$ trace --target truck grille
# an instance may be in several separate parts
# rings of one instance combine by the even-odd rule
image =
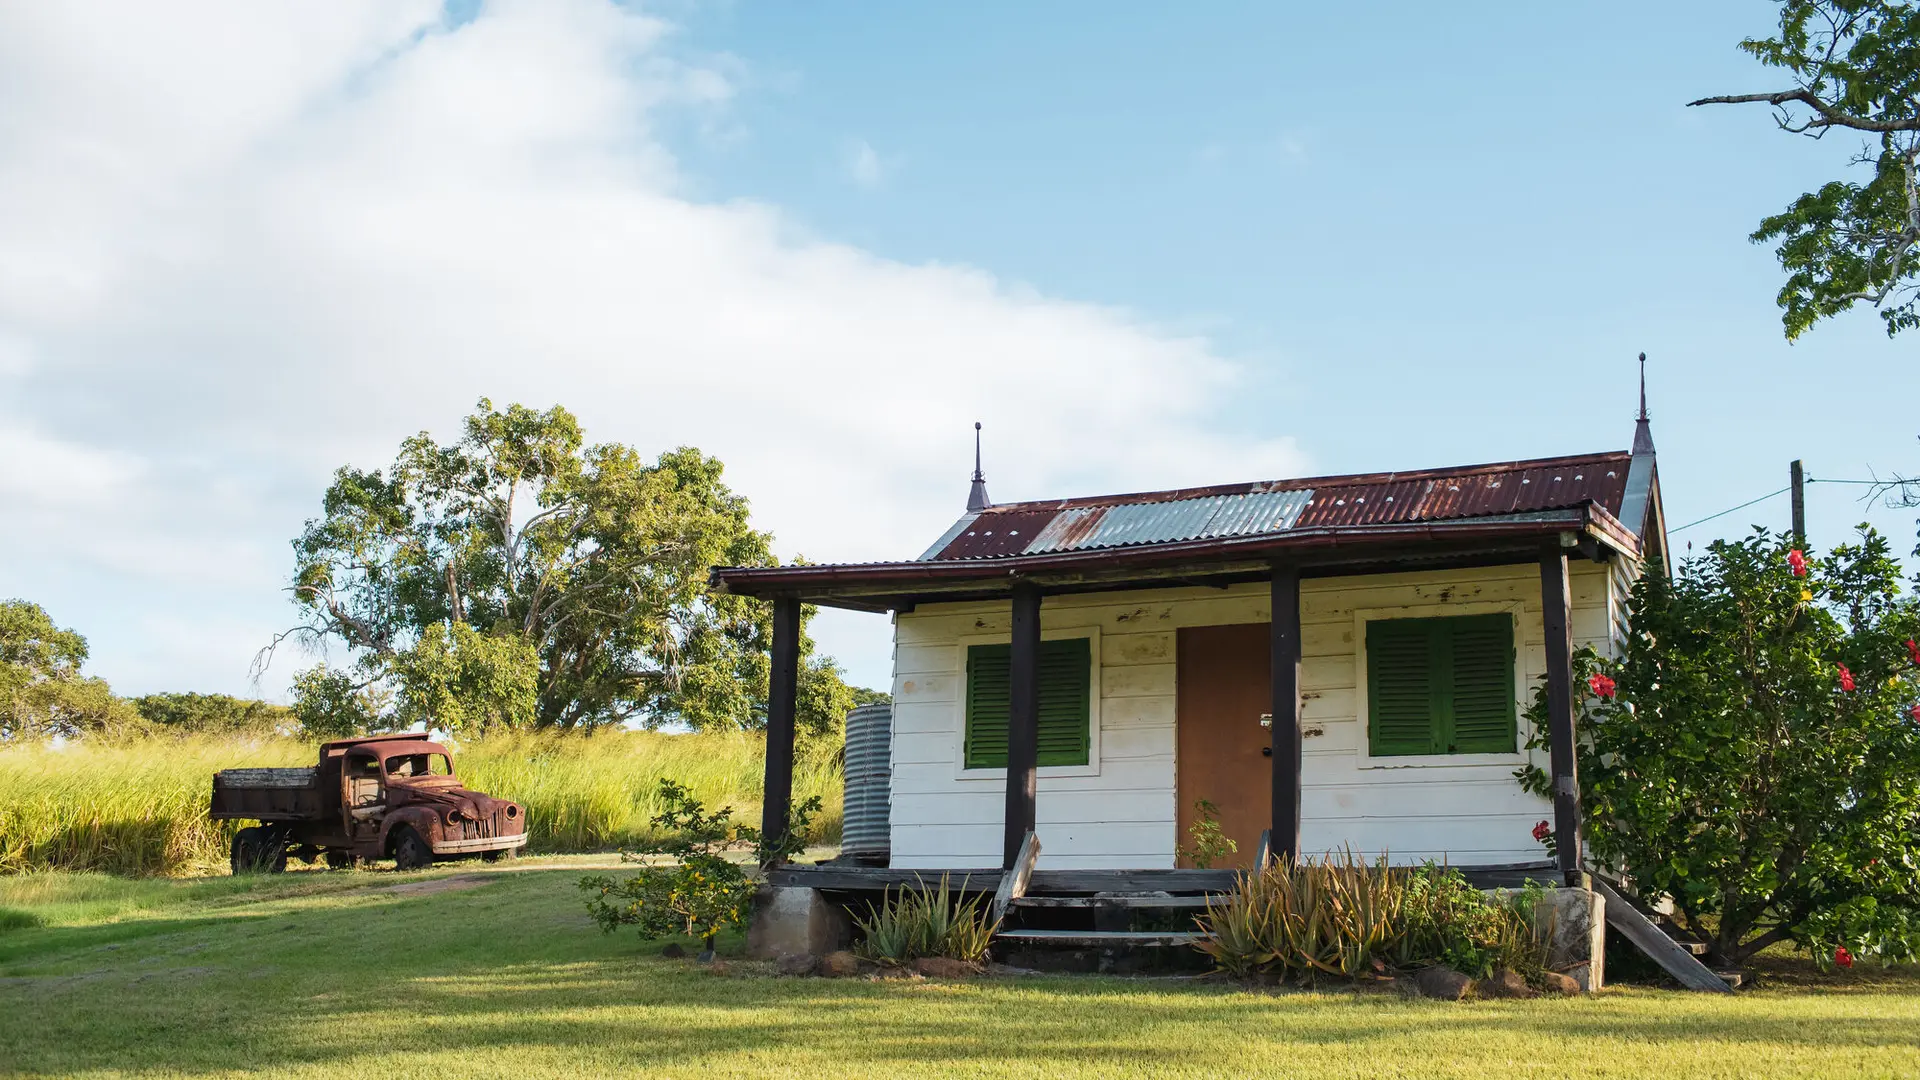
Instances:
[[[507,819],[504,809],[487,818],[477,820],[466,817],[449,831],[458,831],[452,839],[463,840],[490,839],[498,837],[517,835],[520,831],[520,821]]]

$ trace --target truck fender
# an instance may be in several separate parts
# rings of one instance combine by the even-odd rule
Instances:
[[[429,809],[421,807],[405,807],[389,813],[383,820],[380,838],[380,849],[383,853],[388,851],[393,831],[401,825],[411,826],[430,846],[439,840],[439,825],[435,814]]]

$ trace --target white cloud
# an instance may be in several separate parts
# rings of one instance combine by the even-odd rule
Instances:
[[[844,168],[849,179],[861,188],[876,189],[884,185],[897,166],[896,162],[882,157],[869,142],[863,139],[854,139],[847,144],[844,156]]]
[[[734,90],[727,74],[678,61],[665,23],[597,0],[490,4],[469,24],[444,25],[438,4],[368,0],[357,5],[14,5],[0,10],[0,361],[0,479],[11,517],[35,528],[0,530],[0,595],[55,593],[58,618],[94,635],[101,673],[145,679],[164,660],[177,688],[242,689],[248,626],[261,642],[290,615],[279,590],[291,539],[338,464],[384,465],[402,437],[423,427],[449,434],[476,397],[573,407],[592,436],[654,451],[687,442],[720,456],[784,551],[826,560],[912,557],[963,503],[973,419],[985,421],[991,488],[1004,499],[1288,474],[1301,464],[1290,440],[1220,431],[1213,418],[1241,376],[1201,338],[1172,332],[1112,307],[1060,300],[965,265],[908,265],[797,232],[775,206],[692,201],[653,125],[670,109],[722,109]],[[209,627],[201,662],[102,626],[153,627],[161,614]],[[823,634],[870,681],[885,675],[884,620]]]

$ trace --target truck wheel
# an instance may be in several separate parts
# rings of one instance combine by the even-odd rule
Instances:
[[[416,830],[409,826],[402,825],[394,830],[392,846],[396,869],[405,871],[423,869],[431,866],[433,862],[432,849]]]
[[[263,830],[257,828],[249,827],[240,830],[233,838],[230,850],[230,868],[233,875],[256,872],[259,868],[256,847],[256,838]]]
[[[277,873],[285,871],[287,858],[285,836],[277,830],[262,826],[244,828],[235,835],[230,852],[230,867],[233,874],[267,872]]]

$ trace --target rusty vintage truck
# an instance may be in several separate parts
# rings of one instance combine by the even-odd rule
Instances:
[[[455,776],[451,756],[445,747],[416,733],[339,740],[322,744],[315,767],[227,769],[214,774],[210,817],[216,820],[253,820],[260,824],[239,830],[230,849],[233,871],[283,871],[290,856],[341,868],[390,856],[399,869],[422,869],[437,860],[477,856],[491,862],[510,855],[526,844],[526,817],[521,805],[466,789]]]

